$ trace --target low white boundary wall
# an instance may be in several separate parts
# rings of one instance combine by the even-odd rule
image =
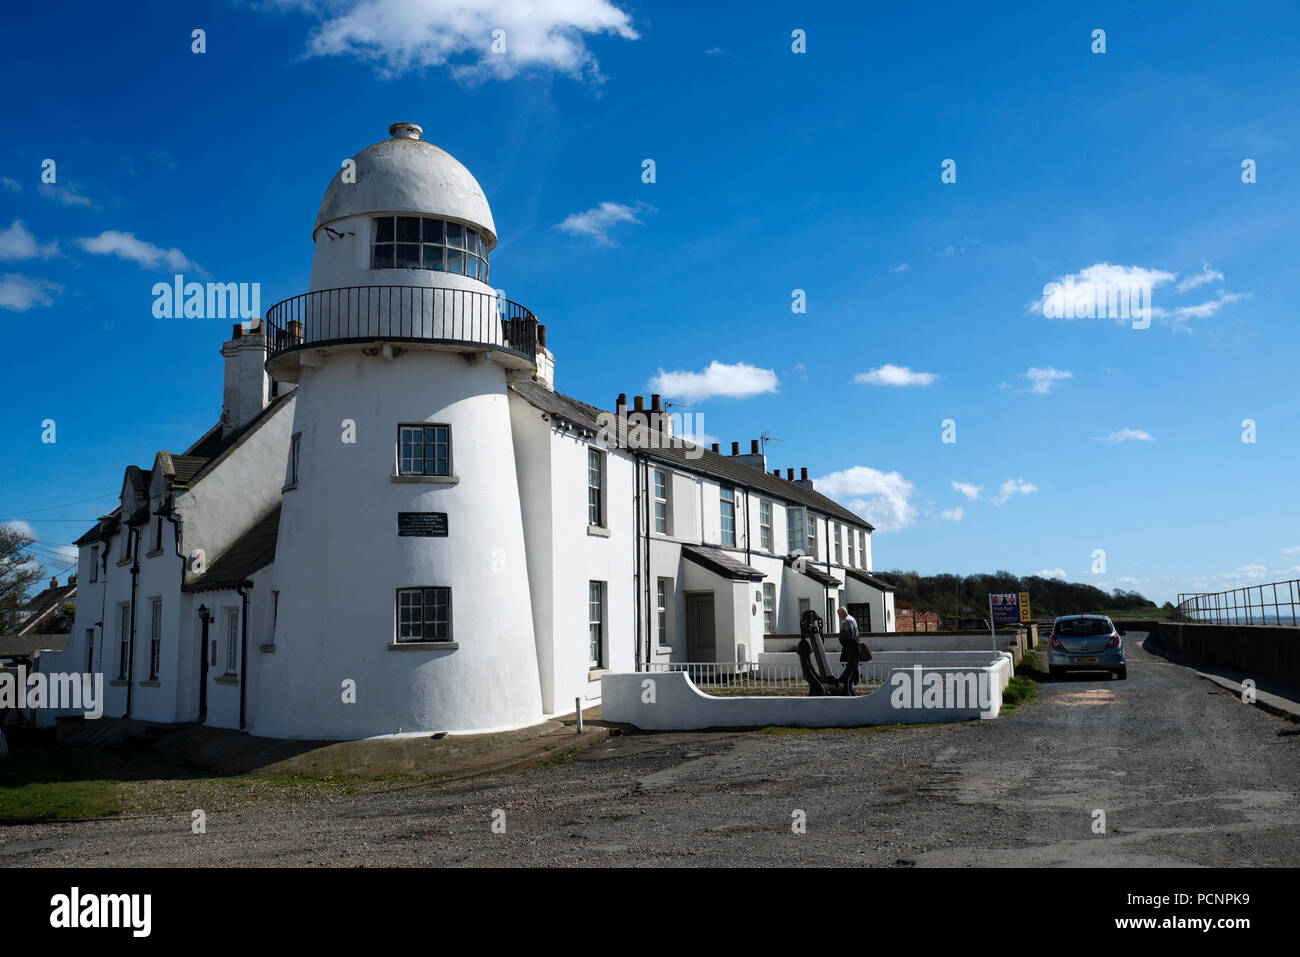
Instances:
[[[684,672],[606,674],[602,679],[602,720],[631,724],[643,730],[695,730],[708,728],[785,726],[819,728],[954,721],[996,717],[1001,707],[1002,693],[1013,673],[1012,657],[1006,651],[981,655],[955,653],[964,660],[945,662],[941,665],[919,662],[917,653],[908,653],[912,665],[891,668],[886,683],[870,694],[853,697],[786,697],[782,696],[714,697],[699,690]],[[978,699],[961,701],[970,675],[987,689],[991,699],[988,709],[980,709]],[[922,653],[927,658],[944,653]]]

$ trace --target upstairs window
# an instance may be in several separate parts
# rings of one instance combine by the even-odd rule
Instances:
[[[816,516],[812,513],[808,513],[807,520],[807,554],[815,560],[819,557],[817,522]]]
[[[838,523],[833,526],[834,554],[834,563],[838,565],[842,564],[842,552],[841,527]]]
[[[657,468],[654,472],[654,512],[655,532],[666,535],[671,535],[671,524],[669,506],[669,486],[667,472]]]
[[[484,282],[488,281],[488,263],[487,240],[472,228],[459,223],[417,216],[386,216],[374,218],[375,237],[372,247],[372,269],[405,268],[449,272],[469,276]]]
[[[286,487],[294,487],[298,485],[300,474],[301,442],[302,432],[292,434],[288,466]]]
[[[802,552],[806,545],[804,529],[804,508],[791,506],[787,510],[788,553],[792,554],[797,551]]]
[[[588,451],[588,517],[589,525],[596,526],[603,526],[603,515],[602,500],[604,463],[602,453],[593,449]]]
[[[773,551],[772,503],[767,500],[760,500],[760,513],[759,517],[760,535],[760,547],[768,551]]]
[[[89,581],[93,583],[98,581],[99,563],[99,550],[98,546],[92,546],[90,550],[90,576]]]
[[[721,544],[729,546],[736,546],[735,522],[736,514],[735,489],[724,487],[720,489],[720,510]]]
[[[449,425],[399,425],[399,473],[405,475],[426,475],[447,476],[451,475]]]

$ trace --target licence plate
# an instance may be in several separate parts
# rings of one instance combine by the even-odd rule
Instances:
[[[1073,657],[1073,663],[1098,663],[1099,659],[1096,657]]]

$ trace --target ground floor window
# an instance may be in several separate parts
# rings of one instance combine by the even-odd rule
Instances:
[[[447,587],[420,588],[402,589],[398,591],[398,641],[451,641],[451,589]]]
[[[762,587],[763,605],[764,634],[773,634],[775,630],[775,583],[763,583]]]
[[[603,630],[604,582],[590,581],[589,586],[589,668],[600,668],[603,664]]]
[[[848,605],[847,609],[849,614],[857,622],[860,632],[865,633],[871,632],[871,608],[870,604],[864,603],[853,603]]]
[[[151,650],[150,681],[157,681],[160,674],[160,667],[162,624],[162,600],[153,600],[151,604]]]
[[[671,590],[672,580],[665,578],[659,578],[657,585],[657,630],[659,647],[667,647],[669,643],[667,632],[667,615],[668,596]]]
[[[131,613],[129,604],[121,604],[119,608],[119,635],[120,645],[119,668],[118,680],[126,680],[128,671]]]

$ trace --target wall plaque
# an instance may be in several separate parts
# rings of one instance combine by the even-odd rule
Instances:
[[[448,518],[447,513],[439,512],[398,512],[397,528],[399,537],[448,537]]]

